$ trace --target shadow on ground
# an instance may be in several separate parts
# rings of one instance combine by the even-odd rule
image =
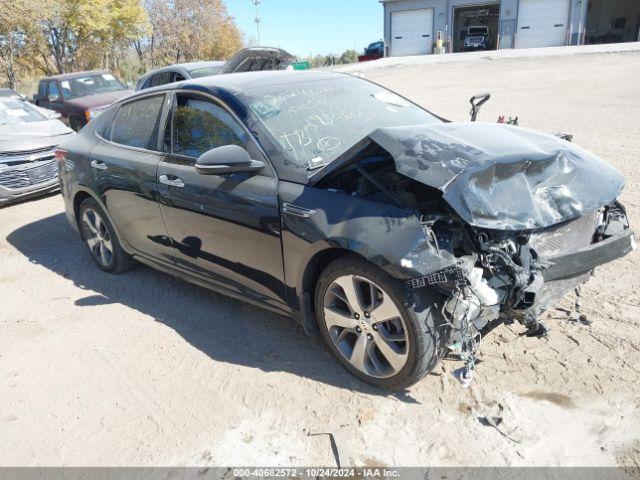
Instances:
[[[376,395],[390,394],[365,384],[347,372],[334,360],[318,338],[311,338],[291,319],[256,308],[143,266],[119,275],[105,273],[96,267],[88,251],[68,224],[65,215],[61,213],[21,227],[7,236],[8,242],[32,261],[72,281],[76,286],[87,291],[87,296],[74,302],[76,307],[95,306],[120,303],[139,311],[172,328],[191,344],[215,360],[261,369],[266,372],[284,371],[339,387]],[[403,402],[417,402],[406,392],[398,392],[392,395]]]

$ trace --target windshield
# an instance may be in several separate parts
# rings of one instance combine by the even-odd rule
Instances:
[[[207,76],[217,75],[221,69],[223,65],[221,65],[199,68],[189,71],[192,78],[199,78]]]
[[[0,125],[25,123],[42,121],[48,119],[41,114],[25,102],[17,99],[5,98],[0,99]]]
[[[295,86],[272,86],[253,90],[246,95],[251,115],[265,126],[288,163],[309,169],[318,168],[332,161],[376,129],[383,127],[440,123],[438,118],[394,93],[368,81],[346,76],[329,80],[302,82],[296,82]]]
[[[71,99],[91,95],[122,90],[127,88],[111,74],[107,73],[95,74],[68,79],[60,82],[63,92],[64,99]]]
[[[469,34],[472,35],[482,35],[487,34],[487,28],[483,27],[472,27],[474,28],[469,28]]]

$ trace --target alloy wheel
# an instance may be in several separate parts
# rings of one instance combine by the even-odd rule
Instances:
[[[82,224],[83,236],[88,247],[94,257],[99,264],[106,268],[110,266],[113,261],[113,248],[112,241],[104,220],[93,208],[88,208],[84,210],[82,218]]]
[[[326,291],[324,297],[324,321],[329,335],[338,351],[353,367],[370,376],[378,378],[385,378],[397,374],[407,364],[409,345],[406,325],[399,309],[389,294],[369,279],[355,275],[344,275],[335,279]]]

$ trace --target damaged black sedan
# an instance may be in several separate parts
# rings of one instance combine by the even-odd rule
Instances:
[[[144,91],[115,104],[58,150],[63,194],[70,223],[79,232],[100,269],[117,274],[138,261],[206,287],[297,319],[309,334],[319,332],[336,358],[352,373],[377,386],[396,389],[411,385],[432,369],[448,348],[458,352],[466,359],[465,377],[469,377],[480,333],[505,321],[519,320],[532,335],[545,331],[537,319],[552,303],[587,280],[596,267],[625,255],[636,246],[622,205],[617,201],[624,183],[621,175],[607,163],[562,138],[508,125],[447,122],[389,90],[362,79],[330,73],[262,72],[191,80]]]

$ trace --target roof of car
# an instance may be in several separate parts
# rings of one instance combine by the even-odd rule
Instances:
[[[155,90],[184,89],[225,90],[232,94],[248,91],[258,88],[271,87],[283,85],[291,86],[312,81],[326,81],[343,78],[348,75],[340,73],[317,71],[270,70],[270,71],[244,72],[198,78],[164,85],[145,90],[147,92]]]
[[[104,70],[94,70],[92,71],[83,71],[77,72],[67,73],[45,77],[41,80],[63,80],[75,78],[88,75],[105,74],[110,74],[111,72]]]
[[[198,61],[194,62],[175,64],[159,68],[147,72],[140,78],[144,77],[145,78],[151,75],[168,71],[183,69],[189,71],[194,69],[211,67],[216,66],[220,66],[224,65],[225,61]]]
[[[0,88],[0,97],[17,97],[21,96],[14,90],[9,88]]]

